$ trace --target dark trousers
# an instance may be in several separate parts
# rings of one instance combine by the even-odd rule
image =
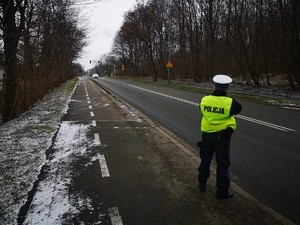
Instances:
[[[217,166],[217,170],[216,185],[218,194],[226,194],[230,186],[230,181],[228,168],[230,164],[230,145],[232,130],[227,130],[214,133],[202,133],[202,141],[198,145],[200,149],[200,154],[201,162],[198,171],[199,173],[198,180],[200,184],[206,184],[207,180],[210,175],[210,166],[214,153],[216,158]]]

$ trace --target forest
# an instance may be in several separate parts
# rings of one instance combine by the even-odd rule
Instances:
[[[103,59],[99,60],[96,69],[100,70],[100,66],[118,71],[120,75],[127,75],[143,77],[151,77],[154,82],[160,79],[168,79],[198,82],[208,81],[216,74],[227,74],[233,77],[241,78],[246,85],[258,87],[271,85],[272,77],[281,76],[292,92],[300,89],[300,0],[294,0],[137,0],[136,6],[124,15],[124,22],[116,34],[111,52]],[[79,65],[74,63],[80,56],[83,49],[87,44],[88,30],[87,21],[79,16],[81,9],[87,4],[92,4],[102,0],[1,0],[0,11],[0,72],[4,70],[2,89],[0,93],[2,121],[5,122],[28,109],[48,92],[55,87],[76,75],[83,68]],[[172,62],[171,75],[166,66],[168,62]]]
[[[234,77],[241,77],[246,85],[257,87],[270,85],[271,77],[282,76],[292,91],[299,89],[300,81],[300,1],[296,0],[151,0],[149,1],[140,1],[134,9],[126,13],[124,22],[115,38],[113,48],[106,62],[110,64],[125,65],[126,69],[124,73],[136,76],[151,76],[154,82],[158,79],[167,79],[168,73],[166,66],[170,59],[173,65],[171,79],[199,82],[207,81],[215,74],[228,74]]]
[[[79,56],[82,49],[86,44],[87,31],[84,27],[84,23],[80,20],[77,8],[88,1],[78,0],[74,1],[68,0],[1,0],[0,10],[0,62],[4,72],[3,80],[2,99],[0,109],[2,112],[2,121],[5,122],[13,118],[20,113],[25,111],[52,89],[74,76],[74,72],[78,66],[73,63]]]

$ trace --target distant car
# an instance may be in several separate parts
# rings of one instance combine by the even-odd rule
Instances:
[[[95,73],[95,74],[92,75],[92,78],[99,78],[99,75]]]

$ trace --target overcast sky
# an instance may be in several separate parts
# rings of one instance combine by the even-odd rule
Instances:
[[[82,64],[86,70],[93,67],[93,62],[91,66],[89,62],[91,60],[97,62],[103,54],[109,53],[111,49],[115,35],[123,23],[123,19],[124,13],[133,8],[136,4],[136,0],[103,0],[103,1],[84,7],[83,13],[88,21],[87,23],[90,32],[88,41],[89,43],[87,47],[85,48],[81,58],[77,61]]]

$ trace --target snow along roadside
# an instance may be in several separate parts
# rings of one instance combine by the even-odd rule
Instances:
[[[17,216],[22,205],[26,202],[28,193],[32,188],[34,182],[39,174],[42,167],[46,161],[46,152],[52,144],[52,139],[56,132],[61,122],[61,118],[66,111],[71,97],[74,91],[74,87],[79,79],[72,79],[63,84],[48,94],[30,110],[24,113],[17,118],[4,124],[0,125],[0,214],[0,224],[17,224]]]

